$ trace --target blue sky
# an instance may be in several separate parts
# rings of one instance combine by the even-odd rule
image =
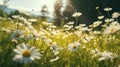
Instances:
[[[20,9],[18,10],[32,11],[32,9],[34,9],[34,13],[40,13],[41,8],[44,4],[48,6],[48,10],[51,14],[53,12],[54,8],[53,9],[54,5],[54,4],[56,0],[10,0],[9,3],[9,7],[11,8]],[[1,2],[3,0],[0,0],[0,4]]]

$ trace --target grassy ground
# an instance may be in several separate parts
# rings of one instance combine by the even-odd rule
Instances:
[[[48,26],[52,25],[46,22],[46,25],[39,22],[30,22],[31,24],[28,22],[24,22],[19,20],[12,20],[4,19],[6,20],[1,19],[0,22],[0,29],[1,27],[0,34],[0,67],[118,67],[119,64],[120,66],[120,31],[110,34],[103,34],[103,31],[97,31],[102,33],[95,34],[92,32],[94,32],[93,30],[87,31],[89,30],[83,31],[80,33],[81,30],[73,30],[71,29],[67,30],[64,28],[58,28],[60,29],[54,28]],[[29,44],[29,45],[33,46],[38,49],[40,49],[39,52],[41,55],[41,59],[37,60],[35,60],[31,63],[19,63],[15,61],[13,61],[13,58],[15,54],[13,51],[13,49],[15,49],[18,44],[22,44],[21,43]],[[11,34],[16,30],[22,30],[23,32],[23,37],[18,40],[15,40],[15,41],[11,38]],[[54,41],[55,43],[56,41],[56,45],[59,46],[59,50],[55,50],[59,53],[55,54],[52,48],[51,50],[51,47],[53,46],[50,46],[45,42],[50,39],[51,41],[52,39],[52,45]],[[80,46],[76,48],[76,47],[72,49],[75,49],[75,51],[71,51],[68,46],[72,43],[74,43],[75,42],[79,42],[80,44]],[[30,38],[26,38],[31,34],[34,35]],[[104,57],[104,59],[102,60],[98,60],[102,57]],[[105,52],[106,52],[105,55],[101,55]],[[110,52],[111,54],[108,53]],[[43,28],[44,26],[44,30]],[[21,24],[23,25],[20,25]],[[50,43],[51,45],[51,42]],[[54,61],[51,61],[52,60]]]

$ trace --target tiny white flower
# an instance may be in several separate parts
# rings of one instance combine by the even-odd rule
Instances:
[[[105,52],[101,52],[101,56],[103,56],[98,59],[100,61],[104,60],[108,60],[111,59],[111,60],[115,58],[116,57],[117,57],[114,53],[103,51]]]
[[[90,53],[94,56],[92,57],[96,57],[100,55],[100,51],[97,49],[93,49],[95,50],[91,50]]]
[[[120,15],[120,13],[119,12],[115,12],[112,14],[112,18],[118,18]]]
[[[99,6],[98,6],[94,9],[99,9]]]
[[[56,45],[56,42],[54,42],[50,39],[47,39],[46,42],[47,45],[50,46]]]
[[[23,36],[23,31],[21,30],[17,30],[13,31],[13,32],[10,37],[11,39],[15,39],[18,40],[22,38]]]
[[[13,15],[12,17],[16,19],[20,18],[20,15]]]
[[[84,35],[82,39],[83,44],[84,43],[88,43],[91,39],[94,39],[94,36],[92,36]]]
[[[17,43],[19,42],[15,39],[10,40],[15,43]]]
[[[75,43],[70,43],[68,46],[68,50],[71,51],[77,51],[79,49],[80,43],[78,42],[73,42]]]
[[[27,42],[28,40],[33,38],[33,34],[30,34],[24,38]]]
[[[73,23],[75,22],[69,22],[66,24],[71,25],[75,24]]]
[[[83,14],[79,12],[75,12],[72,16],[74,17],[78,17],[82,15]]]
[[[0,30],[5,32],[10,33],[12,31],[4,27],[0,27],[2,28]]]
[[[28,21],[32,22],[36,22],[38,20],[36,19],[28,19]]]
[[[93,31],[92,34],[100,34],[102,32],[98,31]]]
[[[100,16],[98,16],[99,21],[100,20],[104,18],[104,16],[102,15]]]
[[[105,7],[107,8],[104,8],[104,11],[108,12],[112,10],[113,9],[109,7]]]
[[[15,57],[14,55],[13,61],[16,61],[22,63],[30,63],[36,60],[36,59],[40,59],[40,56],[39,49],[35,49],[35,47],[32,47],[26,44],[22,44],[24,43],[18,45],[17,44],[16,49],[12,50],[15,52]]]
[[[113,22],[108,26],[104,29],[103,33],[106,34],[114,33],[120,30],[120,24],[116,21]]]
[[[115,20],[113,19],[107,19],[109,18],[105,19],[105,22],[111,22]]]
[[[48,27],[55,29],[57,27],[53,25],[52,25]]]
[[[50,39],[46,40],[46,42],[47,46],[48,45],[53,52],[55,56],[56,55],[59,54],[59,50],[62,49],[56,44],[58,43],[54,42]]]
[[[90,26],[95,27],[99,26],[102,22],[103,21],[96,21]]]
[[[83,31],[75,31],[75,33],[79,38],[81,36],[82,32]]]
[[[21,23],[16,23],[17,26],[23,26],[23,24]]]

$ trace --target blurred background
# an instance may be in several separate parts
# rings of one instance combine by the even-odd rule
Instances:
[[[110,7],[114,9],[110,12],[110,16],[113,12],[117,11],[115,12],[120,12],[120,7],[119,0],[34,0],[36,1],[30,0],[0,0],[0,15],[1,17],[5,17],[12,18],[11,16],[16,15],[20,15],[24,17],[29,19],[30,18],[41,18],[39,19],[44,20],[48,22],[53,22],[55,25],[60,26],[69,22],[70,21],[75,21],[75,18],[72,17],[72,14],[75,12],[81,12],[82,14],[83,15],[79,17],[78,24],[86,24],[88,25],[92,23],[97,20],[97,16],[104,15],[106,16],[104,17],[107,17],[107,13],[103,10],[105,9],[103,8]],[[96,7],[99,7],[99,10],[96,10]]]

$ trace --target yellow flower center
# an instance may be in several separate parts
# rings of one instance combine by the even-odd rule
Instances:
[[[22,55],[25,57],[30,57],[31,54],[29,50],[25,50]]]
[[[17,38],[21,35],[17,33],[18,34],[15,34],[16,39]]]
[[[75,46],[74,44],[73,49],[77,48],[76,44]]]
[[[49,42],[49,43],[52,47],[53,43],[53,42]]]
[[[115,30],[113,27],[111,30],[112,34]]]

